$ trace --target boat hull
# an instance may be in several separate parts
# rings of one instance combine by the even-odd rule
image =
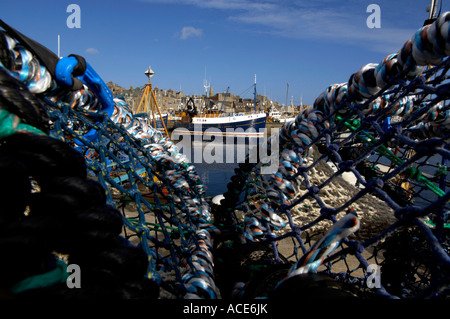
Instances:
[[[264,130],[266,126],[266,121],[267,117],[256,114],[254,115],[246,115],[222,117],[210,118],[205,118],[201,117],[195,118],[190,122],[184,122],[178,121],[174,122],[174,129],[181,128],[187,129],[191,135],[214,135],[237,136],[260,136],[264,135]]]

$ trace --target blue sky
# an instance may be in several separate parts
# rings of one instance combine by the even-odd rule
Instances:
[[[61,55],[66,56],[72,53],[83,55],[106,82],[112,81],[126,88],[144,85],[148,81],[144,73],[150,64],[156,73],[152,80],[153,84],[162,89],[182,90],[186,94],[202,94],[204,78],[212,84],[214,92],[221,92],[230,87],[230,92],[246,97],[252,97],[251,87],[256,73],[259,92],[283,104],[288,100],[298,104],[301,96],[304,104],[312,104],[316,97],[331,84],[347,82],[350,75],[367,63],[378,63],[386,56],[399,50],[402,46],[423,24],[428,15],[426,9],[430,0],[313,0],[121,0],[100,1],[94,0],[39,0],[2,1],[0,19],[57,53],[57,36],[61,36]],[[366,21],[370,14],[366,12],[368,5],[373,3],[380,6],[381,28],[367,28]],[[66,11],[69,4],[78,4],[81,10],[81,28],[69,28],[65,22],[71,13]],[[450,11],[450,0],[443,0],[442,12]],[[287,83],[289,83],[289,92],[287,97]]]

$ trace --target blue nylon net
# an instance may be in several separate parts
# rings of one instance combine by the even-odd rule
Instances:
[[[240,229],[243,242],[269,242],[274,248],[273,263],[286,262],[277,254],[281,251],[295,263],[283,276],[320,271],[339,279],[357,285],[362,289],[373,288],[373,268],[379,269],[381,282],[373,292],[391,297],[429,297],[439,295],[448,288],[449,245],[448,240],[448,159],[449,155],[448,104],[448,60],[439,41],[433,42],[426,37],[447,29],[447,13],[436,22],[418,30],[416,34],[398,53],[388,56],[380,64],[368,64],[352,75],[348,82],[331,86],[317,98],[313,106],[300,112],[293,121],[283,126],[278,136],[272,136],[267,143],[268,149],[276,138],[280,146],[279,170],[275,174],[263,175],[261,164],[247,166],[234,176],[235,181],[244,181],[224,195],[228,199],[235,199],[222,212],[230,214],[229,222]],[[359,230],[343,240],[339,233],[324,235],[326,231],[350,210],[356,211],[360,221]],[[286,252],[284,241],[291,242],[292,253]],[[323,235],[329,242],[323,246],[317,245]],[[234,196],[243,190],[245,198]],[[337,244],[342,241],[340,248],[333,252]],[[245,286],[240,293],[245,295]]]

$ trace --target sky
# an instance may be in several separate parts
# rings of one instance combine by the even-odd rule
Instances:
[[[221,0],[39,0],[2,1],[0,8],[0,19],[29,37],[39,42],[57,54],[59,34],[60,38],[60,55],[79,54],[92,66],[105,82],[112,81],[125,88],[142,86],[149,81],[144,72],[151,66],[155,74],[151,79],[153,85],[165,90],[171,89],[188,95],[205,93],[204,80],[212,86],[214,93],[227,91],[245,98],[252,98],[255,75],[257,82],[257,91],[282,104],[311,104],[330,85],[347,82],[350,76],[367,63],[379,63],[389,54],[397,52],[423,24],[428,17],[426,10],[431,0]],[[379,7],[379,28],[370,28],[367,23],[368,18],[372,21],[374,11],[367,8],[374,3]],[[450,11],[450,0],[442,0],[442,12]],[[78,5],[79,19],[75,21],[71,4]],[[79,22],[76,28],[72,22]]]

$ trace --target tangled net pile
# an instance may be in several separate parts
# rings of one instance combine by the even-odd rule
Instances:
[[[249,267],[262,262],[270,269],[254,279],[242,271],[243,282],[235,286],[235,294],[248,297],[269,296],[275,287],[274,298],[300,291],[295,285],[305,288],[315,286],[310,282],[301,285],[301,274],[325,274],[339,282],[357,287],[366,296],[382,296],[390,298],[435,297],[448,296],[449,277],[449,214],[448,169],[450,127],[448,70],[450,66],[449,55],[449,13],[445,13],[433,23],[423,26],[397,53],[389,55],[379,64],[368,64],[352,75],[347,83],[332,85],[316,99],[314,105],[301,111],[294,120],[284,125],[278,136],[271,136],[266,144],[269,150],[275,138],[280,142],[279,171],[271,175],[261,174],[263,164],[252,165],[249,160],[236,171],[218,214],[225,225],[239,230],[244,243],[266,252],[266,260],[248,261]],[[287,251],[280,253],[281,242],[291,242],[292,254]],[[372,282],[375,269],[381,274],[379,285]],[[274,253],[267,255],[267,245],[272,247]],[[304,276],[303,280],[309,281],[311,276]],[[303,296],[308,297],[307,288]],[[288,265],[280,268],[279,263]]]
[[[31,223],[40,215],[73,230],[54,239],[59,245],[45,245],[46,258],[50,260],[44,269],[36,269],[37,274],[52,272],[55,263],[61,264],[61,254],[68,264],[76,264],[83,270],[83,283],[91,278],[93,287],[87,292],[82,289],[76,294],[101,297],[112,294],[102,286],[107,279],[98,282],[100,276],[113,276],[109,281],[114,282],[123,277],[124,284],[116,287],[116,296],[126,298],[154,298],[161,295],[176,298],[217,298],[212,266],[212,235],[216,230],[211,221],[210,208],[204,197],[205,190],[194,167],[190,165],[174,144],[158,130],[149,126],[149,118],[134,116],[129,106],[121,100],[115,99],[95,72],[82,57],[74,55],[58,61],[58,67],[52,66],[56,61],[51,52],[45,51],[46,64],[29,50],[38,50],[30,40],[4,23],[5,32],[1,32],[3,92],[5,96],[2,105],[3,148],[9,157],[23,147],[27,153],[36,153],[23,165],[28,166],[39,153],[49,157],[44,160],[43,166],[59,161],[60,170],[45,172],[45,178],[54,181],[45,183],[38,178],[44,171],[30,171],[29,176],[37,189],[32,196],[43,197],[48,185],[48,196],[39,200],[40,206],[20,199],[28,209],[24,222]],[[65,151],[78,160],[82,159],[82,167],[73,165],[70,160],[63,161],[59,157],[66,157]],[[67,78],[56,80],[59,65],[72,72]],[[71,297],[76,289],[66,289],[64,275],[58,279],[59,286]],[[88,237],[92,242],[82,246],[83,227],[87,227]],[[39,134],[42,143],[32,145],[37,141],[27,132]],[[29,293],[39,288],[33,284],[21,293]],[[103,256],[110,246],[115,249],[118,244],[121,251],[112,250],[108,256]],[[54,158],[53,149],[61,148],[62,155]],[[25,271],[16,281],[30,279]],[[78,180],[70,180],[73,170],[77,173]],[[90,267],[95,269],[91,276],[84,274]],[[65,207],[73,207],[74,213],[65,213]],[[92,213],[97,203],[105,207]],[[45,212],[45,205],[58,207]],[[31,113],[27,108],[38,109],[38,114]],[[15,247],[16,255],[25,249]],[[82,82],[76,75],[86,75]],[[11,263],[8,267],[13,269],[18,265]],[[133,283],[126,281],[131,275]],[[14,222],[21,223],[22,217]],[[64,210],[64,215],[58,209]]]
[[[390,55],[378,64],[368,64],[351,76],[348,82],[331,86],[317,98],[313,106],[304,110],[266,142],[269,149],[276,138],[280,145],[279,168],[275,174],[262,175],[263,160],[253,165],[249,160],[239,165],[219,206],[212,206],[205,196],[205,189],[194,166],[190,165],[171,140],[149,124],[148,118],[135,116],[123,100],[116,99],[82,57],[74,55],[60,60],[2,22],[0,37],[1,113],[0,152],[3,173],[9,182],[3,184],[1,195],[8,199],[7,213],[0,216],[1,248],[15,258],[3,265],[3,274],[13,274],[2,280],[1,291],[10,296],[66,296],[140,298],[202,298],[255,297],[282,298],[287,296],[322,297],[326,296],[343,297],[426,298],[447,296],[450,276],[447,171],[450,130],[447,71],[450,66],[450,13],[445,13],[434,22],[421,28],[398,53]],[[83,289],[71,289],[66,286],[68,264],[78,264],[83,272]],[[369,284],[375,266],[381,266],[381,283]],[[290,242],[291,252],[280,250],[284,241]]]

